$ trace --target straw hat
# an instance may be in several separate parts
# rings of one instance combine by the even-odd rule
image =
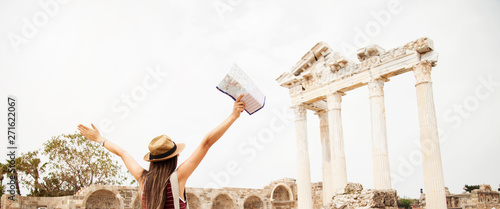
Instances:
[[[181,152],[185,147],[185,143],[181,143],[177,144],[172,141],[171,138],[165,135],[161,135],[161,136],[156,137],[149,143],[148,148],[150,151],[144,156],[144,160],[150,162],[157,162],[169,159],[175,156]]]

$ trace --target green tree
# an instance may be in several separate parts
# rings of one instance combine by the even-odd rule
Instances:
[[[16,167],[18,171],[24,173],[19,180],[21,181],[23,185],[31,185],[30,190],[30,196],[45,196],[44,191],[48,188],[43,188],[43,186],[40,182],[41,178],[40,174],[45,172],[45,167],[47,163],[41,164],[41,160],[38,156],[40,151],[36,150],[22,154],[21,156],[16,159]]]
[[[82,188],[94,184],[113,185],[122,184],[128,179],[118,163],[118,162],[112,159],[110,152],[79,134],[64,134],[55,137],[44,143],[42,149],[24,154],[20,157],[18,165],[19,171],[23,173],[22,184],[30,190],[32,196],[61,196],[72,195]],[[42,163],[40,159],[39,154],[43,155],[42,159],[48,159],[47,163]]]
[[[479,189],[481,187],[478,185],[468,185],[466,183],[463,189],[467,192],[470,193],[475,189]]]
[[[409,209],[411,208],[414,202],[414,200],[407,197],[402,198],[398,199],[398,207],[402,208]]]

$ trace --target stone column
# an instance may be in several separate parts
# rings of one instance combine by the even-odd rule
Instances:
[[[391,181],[389,161],[387,140],[386,119],[385,115],[384,92],[383,90],[384,84],[389,79],[380,78],[371,81],[368,83],[370,103],[371,115],[372,137],[372,157],[373,163],[374,185],[374,189],[391,189]]]
[[[341,112],[341,104],[342,96],[346,94],[339,92],[335,92],[327,96],[328,112],[329,132],[330,144],[332,153],[333,177],[333,192],[335,193],[340,192],[344,193],[344,189],[347,184],[346,164],[345,159],[344,145],[342,125]]]
[[[334,193],[333,190],[333,178],[332,174],[331,153],[331,149],[329,137],[328,115],[326,111],[318,111],[316,114],[318,115],[320,122],[320,133],[322,149],[322,162],[323,196],[323,205],[326,205],[331,199]]]
[[[424,178],[424,182],[426,193],[426,207],[433,209],[446,209],[447,207],[443,173],[437,125],[431,78],[432,63],[424,61],[414,66],[413,70],[416,80],[416,87],[418,108],[420,132],[422,154]]]
[[[295,117],[296,132],[297,144],[297,182],[298,204],[298,208],[309,209],[313,208],[312,196],[312,192],[310,172],[310,163],[308,150],[307,131],[307,122],[306,111],[305,107],[299,105],[294,107]]]

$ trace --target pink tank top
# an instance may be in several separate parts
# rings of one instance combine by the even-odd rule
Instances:
[[[164,209],[174,209],[174,202],[171,185],[170,180],[169,178],[167,185],[167,198]],[[180,209],[186,209],[186,202],[179,197],[179,203]],[[146,200],[143,194],[141,200],[142,198],[143,209],[146,209]],[[184,197],[185,199],[185,194]]]

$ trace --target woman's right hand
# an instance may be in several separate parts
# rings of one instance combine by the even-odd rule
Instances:
[[[100,143],[103,139],[103,138],[97,128],[92,124],[91,125],[93,129],[91,129],[81,124],[78,125],[78,129],[80,132],[80,134],[84,136],[88,139],[95,142]]]
[[[233,109],[232,115],[236,117],[237,118],[241,115],[239,114],[245,110],[245,103],[243,101],[239,101],[241,100],[242,97],[243,99],[244,94],[241,94],[236,100],[234,104]]]

